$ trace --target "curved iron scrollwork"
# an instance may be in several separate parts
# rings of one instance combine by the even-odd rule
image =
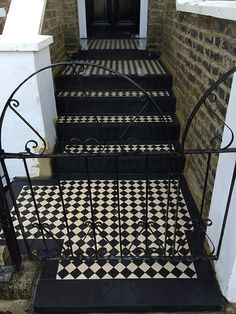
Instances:
[[[143,220],[142,220],[138,222],[138,227],[136,231],[136,237],[133,242],[131,242],[129,246],[125,251],[126,251],[128,256],[134,259],[137,258],[152,258],[164,256],[165,249],[164,248],[164,242],[160,239],[160,235],[157,231],[159,226],[158,225],[155,221],[151,220],[147,222]],[[155,240],[150,246],[150,235],[151,237],[152,235]],[[142,236],[145,238],[145,242],[141,241],[137,239]]]
[[[89,138],[83,141],[81,139],[77,138],[73,138],[71,139],[70,140],[70,144],[73,145],[80,145],[82,146],[82,150],[79,151],[79,153],[92,153],[96,150],[98,154],[100,154],[104,151],[106,147],[104,143],[100,143],[97,139],[93,138]],[[69,155],[71,153],[70,150],[71,149],[65,148],[65,153],[66,151]]]
[[[43,260],[56,259],[60,254],[61,248],[62,250],[61,244],[51,231],[49,226],[47,223],[43,223],[39,222],[41,223],[35,223],[34,222],[33,227],[37,229],[34,239],[31,243],[30,246],[32,257],[38,260]],[[42,236],[42,231],[47,235],[50,240],[52,239],[56,246],[52,248],[47,245],[47,240],[48,239],[44,238],[44,246],[42,249],[40,248],[36,250],[31,249],[36,240],[37,240]]]
[[[208,97],[204,100],[204,104],[207,109],[210,113],[214,117],[223,125],[228,129],[231,135],[228,143],[224,148],[223,146],[222,150],[226,149],[230,147],[234,139],[234,134],[232,130],[223,120],[217,113],[217,109],[216,108],[214,109],[213,110],[212,105],[217,103],[218,99],[218,96],[213,92],[211,92]],[[212,148],[216,148],[217,146],[217,144],[221,144],[222,140],[222,137],[219,135],[217,134],[211,139],[210,144]]]
[[[20,106],[20,102],[19,101],[15,99],[10,99],[9,102],[8,106],[20,119],[22,121],[27,125],[40,140],[42,144],[40,153],[33,153],[31,149],[36,149],[40,147],[38,142],[37,141],[32,139],[32,140],[27,141],[27,142],[25,145],[25,151],[30,154],[33,155],[38,156],[36,155],[41,155],[45,152],[46,148],[47,145],[45,140],[42,137],[30,123],[15,109]]]
[[[209,219],[195,219],[193,222],[194,228],[194,232],[196,236],[197,240],[193,249],[193,254],[199,258],[200,259],[209,259],[215,255],[216,248],[213,242],[209,236],[207,232],[207,228],[211,227],[213,224],[212,220],[208,218]],[[201,242],[205,241],[207,238],[208,244],[208,249],[206,252],[204,246]]]
[[[212,115],[218,119],[230,132],[230,137],[229,142],[220,150],[224,150],[230,147],[234,140],[234,134],[232,130],[219,116],[216,112],[216,111],[211,108],[213,103],[216,103],[218,99],[217,95],[214,92],[218,87],[236,72],[236,67],[233,67],[232,69],[227,72],[214,83],[204,94],[200,99],[194,108],[189,117],[183,132],[182,141],[182,152],[183,154],[185,148],[186,140],[189,130],[196,115],[202,107],[204,104],[206,107]],[[217,140],[220,140],[220,138],[217,134],[211,141],[211,144]]]

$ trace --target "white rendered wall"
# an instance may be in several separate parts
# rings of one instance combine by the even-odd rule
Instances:
[[[87,33],[86,16],[86,11],[85,0],[77,0],[78,15],[79,21],[79,26],[80,38],[83,39],[87,38]]]
[[[232,20],[235,21],[236,19],[236,4],[235,0],[219,0],[215,1],[211,0],[176,0],[176,7],[178,11],[188,12],[191,13],[210,16],[222,19]]]
[[[54,95],[54,91],[51,71],[47,70],[31,80],[17,92],[15,98],[20,102],[20,106],[16,109],[39,133],[47,142],[47,149],[52,152],[56,138],[55,127],[54,127],[57,116]],[[12,91],[29,75],[41,67],[46,66],[50,63],[49,49],[47,47],[37,52],[0,52],[0,71],[5,74],[0,76],[0,85],[3,92],[0,93],[0,111],[2,111],[3,107]],[[4,150],[8,152],[20,152],[24,151],[24,146],[26,142],[32,139],[37,141],[42,149],[42,144],[39,138],[9,109],[8,110],[4,120],[3,128],[2,141]],[[25,176],[22,162],[15,160],[7,162],[11,178],[15,176]],[[29,161],[31,176],[40,176],[40,168],[37,159]],[[36,152],[40,152],[40,148]]]
[[[39,99],[41,106],[41,111],[44,127],[44,129],[48,143],[48,148],[51,152],[55,143],[56,137],[55,126],[57,118],[56,104],[55,100],[52,73],[51,69],[44,71],[37,75],[37,81],[38,87]],[[38,51],[35,57],[35,69],[39,69],[51,64],[50,52],[48,47],[39,51]]]
[[[229,210],[229,215],[227,220],[226,227],[219,259],[215,264],[216,271],[220,286],[225,297],[231,302],[236,302],[236,187],[235,185]],[[219,158],[217,171],[211,205],[210,214],[210,218],[213,222],[212,226],[208,228],[208,233],[211,239],[217,247],[219,239],[223,218],[225,212],[230,185],[236,160],[236,153],[228,153],[226,154],[222,154]],[[236,73],[234,76],[228,108],[225,122],[231,127],[236,136]],[[225,128],[223,137],[222,148],[229,142],[230,135],[229,131]],[[236,138],[234,141],[231,147],[236,147]]]
[[[140,3],[140,28],[139,37],[142,38],[147,38],[147,34],[148,16],[148,0],[141,0]]]
[[[17,36],[15,35],[21,36],[27,37],[25,36],[40,34],[46,5],[47,1],[45,0],[11,0],[11,3],[7,18],[3,32],[3,35],[12,36]]]
[[[1,88],[0,99],[0,110],[1,112],[8,98],[15,88],[27,77],[36,71],[51,64],[49,46],[53,41],[53,37],[40,35],[47,0],[12,0],[10,8],[3,33],[0,37],[0,84]],[[55,122],[57,118],[52,74],[51,70],[47,70],[34,77],[21,88],[14,97],[21,103],[16,110],[31,124],[47,143],[47,152],[52,152],[56,141]],[[38,153],[42,151],[43,144],[39,138],[8,108],[4,121],[2,137],[3,149],[7,152],[23,152],[25,149],[25,144],[30,140],[36,140],[40,146],[31,152]],[[36,177],[40,175],[50,175],[50,169],[48,161],[40,161],[40,159],[29,160],[29,170],[32,177]],[[18,176],[26,176],[22,161],[10,160],[7,164],[11,178]]]

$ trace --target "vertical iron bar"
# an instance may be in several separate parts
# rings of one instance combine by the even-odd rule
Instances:
[[[169,225],[168,221],[169,219],[169,213],[170,197],[171,181],[171,177],[170,162],[170,158],[169,160],[168,176],[168,180],[167,195],[167,205],[166,212],[165,227],[165,231],[164,248],[164,254],[166,257],[167,253],[167,241]]]
[[[121,221],[121,213],[120,204],[119,187],[119,182],[118,165],[118,156],[115,157],[116,161],[116,180],[117,192],[117,196],[118,212],[119,229],[119,237],[120,247],[120,251],[121,259],[123,256],[122,239],[122,235],[121,232],[122,234]]]
[[[207,185],[209,176],[210,166],[212,154],[210,153],[208,153],[207,163],[206,170],[205,178],[204,182],[202,198],[201,202],[200,213],[200,218],[198,222],[197,239],[196,248],[198,251],[198,253],[200,253],[201,237],[201,229],[202,231],[201,224],[201,220],[203,217],[203,213],[205,201],[206,193],[207,189]]]
[[[147,258],[148,250],[148,204],[149,198],[148,200],[149,192],[149,157],[150,156],[146,155],[146,198],[145,215],[145,242],[146,252],[146,256]]]
[[[40,216],[37,204],[34,193],[32,183],[29,172],[27,163],[25,158],[23,158],[23,162],[25,170],[27,177],[28,183],[30,188],[31,194],[33,201],[36,213],[37,218],[38,220],[39,226],[42,236],[45,247],[48,252],[48,249],[45,236],[44,233],[43,227],[41,223]]]
[[[63,212],[63,213],[65,220],[66,227],[68,239],[69,240],[69,244],[71,253],[71,256],[74,257],[73,249],[72,244],[72,242],[70,236],[70,231],[67,216],[67,212],[65,206],[64,198],[63,197],[63,193],[60,180],[58,171],[56,170],[58,169],[57,164],[57,158],[55,158],[55,167],[56,179],[59,190],[59,193],[61,201]]]
[[[70,79],[69,88],[69,96],[67,101],[66,102],[66,108],[65,112],[67,115],[69,110],[69,106],[73,101],[71,99],[72,96],[71,95],[73,88],[74,76],[75,78],[76,72],[76,68],[75,64],[72,64],[72,74]]]
[[[178,220],[179,206],[180,190],[180,178],[181,174],[179,172],[177,182],[178,185],[177,188],[177,200],[176,205],[175,218],[174,231],[173,248],[172,253],[173,257],[175,254],[176,244],[176,240],[177,224]]]
[[[90,206],[92,222],[92,227],[94,240],[95,246],[95,252],[96,260],[98,257],[98,253],[97,244],[96,233],[95,218],[93,210],[93,204],[91,188],[91,183],[89,171],[88,161],[88,157],[86,156],[85,155],[86,169],[87,176],[88,188],[89,192]]]
[[[22,235],[25,246],[28,254],[29,258],[32,257],[31,250],[27,239],[21,219],[18,205],[16,201],[14,193],[10,180],[8,172],[4,159],[1,159],[1,163],[2,167],[5,177],[7,185],[11,198],[16,214],[19,225]]]
[[[218,260],[219,257],[222,245],[224,234],[226,226],[226,224],[229,212],[231,202],[232,198],[233,191],[235,186],[236,178],[236,162],[234,168],[234,169],[231,181],[231,183],[229,191],[227,203],[225,212],[223,221],[220,235],[219,242],[217,250],[217,254],[216,255]]]
[[[11,217],[10,212],[3,185],[2,180],[0,180],[0,221],[4,235],[9,252],[11,259],[11,261],[13,266],[16,271],[20,271],[21,265],[22,260],[18,244]]]
[[[208,153],[208,157],[206,171],[204,184],[203,191],[202,199],[201,204],[200,216],[202,219],[203,213],[203,212],[205,200],[206,193],[208,180],[210,167],[211,160],[212,154],[210,153]]]

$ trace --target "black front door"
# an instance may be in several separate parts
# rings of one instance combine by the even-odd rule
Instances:
[[[140,0],[86,0],[86,7],[87,27],[88,37],[109,37],[113,38],[118,37],[133,37],[134,35],[139,33],[140,6]]]

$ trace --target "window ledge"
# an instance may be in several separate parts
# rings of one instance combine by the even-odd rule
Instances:
[[[219,1],[205,0],[207,1],[201,0],[176,0],[176,7],[178,11],[193,13],[197,14],[206,15],[223,19],[231,20],[236,21],[236,1]]]

